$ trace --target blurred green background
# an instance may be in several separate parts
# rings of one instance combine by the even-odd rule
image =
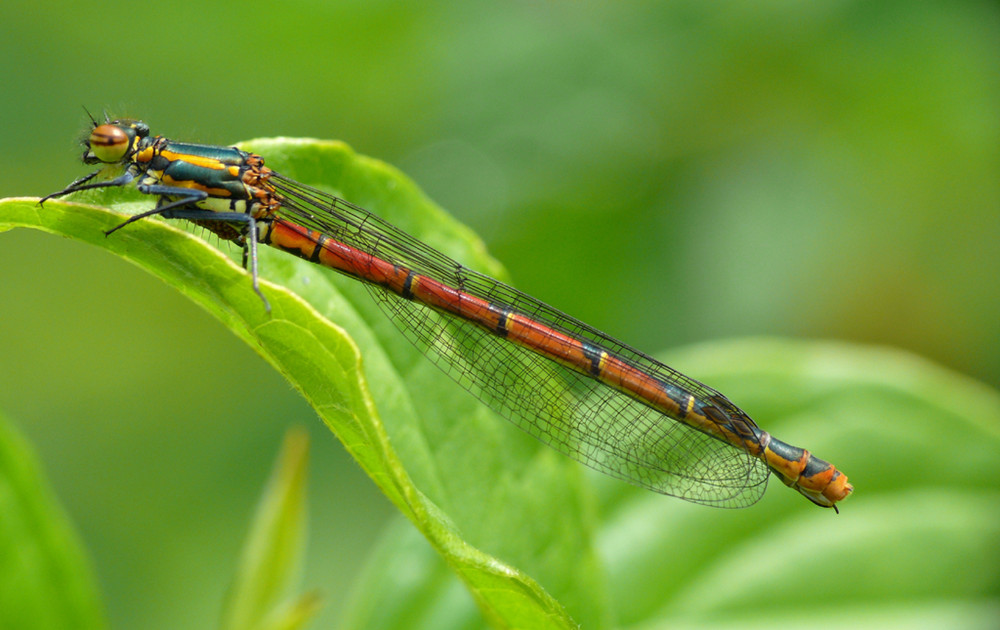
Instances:
[[[0,196],[45,195],[84,173],[75,139],[88,128],[81,107],[144,118],[156,132],[178,139],[223,144],[274,134],[338,139],[401,168],[443,206],[480,234],[520,288],[649,353],[701,340],[758,335],[828,338],[905,348],[996,386],[1000,381],[1000,8],[993,2],[679,2],[611,3],[318,2],[143,5],[111,1],[95,8],[74,3],[7,1],[0,30],[3,72]],[[303,423],[315,435],[311,490],[312,528],[306,583],[320,586],[329,602],[321,619],[331,621],[391,508],[282,379],[216,321],[144,273],[101,252],[36,232],[3,233],[0,249],[0,405],[32,440],[93,558],[113,627],[210,627],[259,491],[286,426]]]

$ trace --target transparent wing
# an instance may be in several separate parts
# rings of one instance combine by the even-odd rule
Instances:
[[[744,507],[757,501],[764,492],[769,472],[765,464],[748,452],[691,427],[590,376],[574,371],[490,332],[471,321],[440,312],[400,296],[380,286],[365,283],[371,295],[400,331],[443,371],[486,404],[541,441],[588,466],[641,487],[694,502],[721,507]],[[284,199],[279,215],[367,253],[526,316],[574,338],[585,340],[662,381],[690,393],[701,401],[723,401],[722,407],[737,408],[717,391],[503,283],[469,269],[371,213],[346,201],[275,174],[269,182]]]

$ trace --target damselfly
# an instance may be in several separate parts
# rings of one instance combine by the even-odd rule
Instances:
[[[373,214],[342,199],[297,182],[266,167],[262,157],[236,148],[182,143],[151,135],[147,124],[125,119],[93,124],[82,159],[87,164],[119,165],[125,172],[112,180],[92,182],[101,170],[81,178],[41,201],[88,189],[136,184],[138,191],[157,197],[156,207],[131,217],[107,233],[152,215],[191,221],[242,247],[244,267],[249,265],[254,289],[269,308],[258,284],[257,244],[267,244],[363,281],[376,301],[404,335],[456,381],[526,432],[561,452],[597,470],[650,490],[711,506],[744,507],[760,499],[770,472],[818,505],[832,508],[854,490],[846,477],[832,465],[771,436],[721,393],[509,286],[458,263]]]

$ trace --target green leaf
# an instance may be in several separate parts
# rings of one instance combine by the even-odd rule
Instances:
[[[987,627],[996,618],[1000,581],[993,567],[1000,566],[1000,488],[1000,396],[989,388],[904,352],[834,343],[750,339],[700,347],[676,356],[676,364],[695,365],[698,373],[733,396],[774,434],[832,460],[850,477],[857,490],[837,516],[820,510],[800,510],[777,483],[745,519],[729,521],[702,514],[680,517],[660,514],[652,507],[609,505],[607,517],[614,525],[600,533],[611,584],[620,585],[626,575],[641,588],[616,588],[612,596],[625,622],[669,620],[673,623],[716,621],[732,627],[795,624],[821,619],[831,626],[870,627],[936,625],[934,619],[950,618],[949,627]],[[674,564],[672,575],[651,588],[644,579],[658,573],[668,557]],[[728,588],[717,588],[724,577]]]
[[[988,625],[1000,606],[998,539],[1000,535],[1000,398],[995,391],[906,354],[840,344],[758,340],[710,344],[664,357],[667,362],[725,392],[772,434],[834,463],[852,479],[857,491],[836,516],[775,483],[758,505],[745,510],[712,510],[640,491],[599,475],[583,476],[580,466],[527,438],[471,399],[399,336],[359,284],[278,252],[261,251],[262,275],[286,287],[264,283],[274,311],[268,317],[239,266],[196,238],[160,221],[142,221],[106,239],[101,233],[123,218],[95,207],[49,202],[42,212],[28,200],[9,200],[0,207],[0,225],[34,227],[93,242],[145,267],[213,313],[290,379],[426,542],[407,529],[392,527],[361,577],[345,623],[356,628],[475,627],[483,623],[450,576],[458,575],[487,621],[497,627],[610,627],[802,625],[821,619],[832,625],[884,626],[887,619],[919,624],[947,619],[964,628]],[[499,271],[473,236],[450,220],[395,171],[333,142],[263,141],[252,144],[274,168],[305,183],[326,188],[376,213],[462,262],[496,275]],[[98,195],[125,213],[150,206],[131,191],[109,191]]]
[[[593,561],[578,515],[582,505],[575,489],[554,502],[535,489],[555,484],[573,489],[578,473],[548,452],[536,457],[540,445],[514,432],[430,365],[392,327],[359,284],[274,250],[261,251],[262,276],[293,288],[310,303],[271,281],[262,282],[273,310],[269,315],[250,287],[249,277],[229,256],[195,236],[159,220],[140,221],[106,238],[103,233],[121,222],[124,216],[150,207],[150,201],[130,189],[87,192],[80,197],[101,200],[116,211],[58,200],[39,208],[35,199],[13,199],[0,201],[0,229],[31,227],[98,245],[150,271],[208,310],[281,372],[303,394],[359,464],[464,581],[483,614],[497,627],[564,628],[575,626],[561,604],[527,574],[493,555],[516,559],[539,541],[499,533],[527,522],[576,555],[584,565]],[[496,275],[499,268],[469,231],[449,220],[412,183],[383,163],[357,156],[340,142],[258,141],[251,146],[267,155],[269,165],[303,182],[329,189],[392,220],[440,249]],[[443,433],[475,446],[449,456],[441,451],[456,451],[455,440],[438,440]],[[562,508],[556,517],[535,520],[530,510]],[[560,580],[586,585],[592,579],[585,574]],[[496,519],[517,499],[524,506]],[[578,588],[574,590],[583,601],[596,599]],[[475,465],[478,478],[470,476],[469,465]],[[489,554],[476,547],[493,544]],[[390,425],[391,443],[381,418]],[[319,315],[328,312],[337,325]]]
[[[313,594],[291,600],[286,598],[297,577],[304,549],[305,525],[305,494],[308,454],[308,434],[302,429],[288,431],[282,451],[256,513],[224,611],[222,629],[227,630],[291,630],[303,627],[318,609],[318,598]]]
[[[57,503],[28,445],[4,418],[0,416],[0,627],[9,630],[34,630],[74,628],[97,629],[106,627],[94,579],[81,546],[66,517]]]

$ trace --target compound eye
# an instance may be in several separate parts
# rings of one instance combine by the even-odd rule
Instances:
[[[110,124],[96,126],[90,135],[88,141],[90,148],[90,152],[96,160],[106,163],[115,163],[121,161],[126,155],[130,147],[131,141],[130,135],[118,125]]]

